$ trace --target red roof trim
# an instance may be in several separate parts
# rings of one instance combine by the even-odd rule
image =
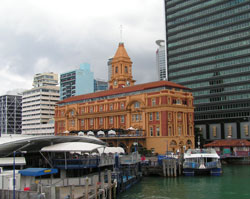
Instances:
[[[227,139],[225,140],[216,140],[210,143],[204,145],[204,147],[246,147],[246,146],[250,147],[250,142],[248,140],[238,139]]]
[[[103,91],[92,93],[76,96],[71,97],[58,102],[57,104],[59,104],[77,101],[94,98],[107,96],[120,94],[125,93],[133,92],[137,91],[150,89],[164,86],[168,86],[169,87],[183,89],[190,90],[192,90],[179,84],[174,83],[169,81],[157,81],[155,82],[146,83],[144,84],[140,84],[132,86],[121,88],[114,89]]]

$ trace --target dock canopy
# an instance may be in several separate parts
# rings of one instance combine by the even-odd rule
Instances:
[[[53,168],[54,169],[50,168],[26,168],[28,169],[20,170],[19,173],[23,176],[41,176],[45,175],[58,173],[58,170]]]
[[[103,135],[105,135],[104,131],[101,131],[101,130],[97,132],[97,134],[98,136]]]
[[[87,136],[95,136],[94,133],[95,132],[89,131],[87,132]]]
[[[18,151],[21,147],[23,151],[27,151],[27,153],[38,152],[43,148],[43,147],[48,146],[55,144],[70,142],[78,142],[91,143],[101,145],[105,145],[105,143],[99,139],[93,136],[74,136],[70,135],[66,136],[54,135],[35,135],[37,136],[31,135],[25,135],[12,134],[8,135],[3,135],[0,139],[0,156],[4,157],[13,154],[13,151]]]
[[[85,135],[84,132],[80,131],[78,134],[78,136],[84,136]]]
[[[98,152],[101,154],[104,153],[108,154],[106,153],[116,153],[120,154],[123,153],[124,155],[125,152],[123,148],[121,147],[105,147],[101,148],[98,148]]]
[[[14,157],[7,157],[3,158],[0,158],[0,164],[1,168],[3,166],[12,166],[14,162]],[[26,165],[26,161],[24,157],[15,157],[15,165],[20,165],[18,166],[25,165]]]
[[[41,150],[41,152],[91,152],[95,150],[98,150],[96,149],[104,146],[96,144],[91,143],[77,142],[68,142],[66,143],[62,143],[49,146],[43,147]]]
[[[108,135],[116,135],[116,132],[113,130],[109,130],[108,133]]]

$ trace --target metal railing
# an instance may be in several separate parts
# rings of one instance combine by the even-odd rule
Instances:
[[[120,163],[123,164],[133,164],[137,163],[141,161],[141,157],[139,153],[138,152],[134,152],[130,155],[127,155],[120,157]]]
[[[215,161],[213,162],[207,162],[204,164],[199,163],[195,162],[184,162],[183,164],[183,168],[191,168],[198,169],[203,165],[204,167],[202,168],[208,169],[215,168],[219,168],[221,167],[221,163],[219,161]]]

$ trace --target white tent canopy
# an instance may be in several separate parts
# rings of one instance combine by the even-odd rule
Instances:
[[[97,149],[100,154],[104,153],[108,154],[106,153],[116,153],[120,154],[121,153],[125,153],[124,149],[121,147],[101,147],[103,148],[99,148]]]
[[[87,134],[87,136],[94,136],[94,132],[90,131],[88,131]]]
[[[104,131],[101,131],[101,130],[97,132],[97,135],[105,135]]]
[[[138,130],[132,127],[130,127],[126,130],[132,130],[130,131]]]
[[[62,133],[68,134],[70,132],[67,130]]]
[[[78,134],[78,136],[84,136],[85,135],[84,132],[80,131]]]
[[[113,130],[109,130],[108,133],[108,135],[116,135],[116,132]]]
[[[91,143],[81,142],[65,142],[67,143],[62,143],[49,146],[43,147],[41,150],[41,152],[90,152],[96,150],[101,147],[104,147],[101,145]]]

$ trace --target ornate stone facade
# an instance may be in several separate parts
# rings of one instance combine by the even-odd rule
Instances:
[[[124,130],[124,133],[119,133],[115,136],[100,137],[110,145],[124,147],[128,153],[133,149],[133,144],[137,143],[139,147],[144,147],[157,153],[164,154],[168,151],[176,152],[178,150],[182,151],[185,148],[194,148],[194,116],[193,97],[190,91],[186,88],[180,85],[166,81],[160,81],[137,85],[133,85],[134,81],[131,73],[126,77],[124,81],[130,81],[130,85],[125,85],[122,79],[113,71],[110,83],[112,89],[105,91],[83,95],[72,97],[59,102],[56,108],[55,123],[55,133],[58,134],[67,131],[83,131],[83,132],[114,129]],[[125,65],[118,62],[114,62],[113,69],[117,66],[122,66],[124,70],[126,65],[129,71],[133,70],[129,64]],[[119,45],[118,52],[120,47],[124,49],[124,45]],[[114,80],[119,81],[114,86]],[[118,84],[124,86],[119,86],[115,88]]]

